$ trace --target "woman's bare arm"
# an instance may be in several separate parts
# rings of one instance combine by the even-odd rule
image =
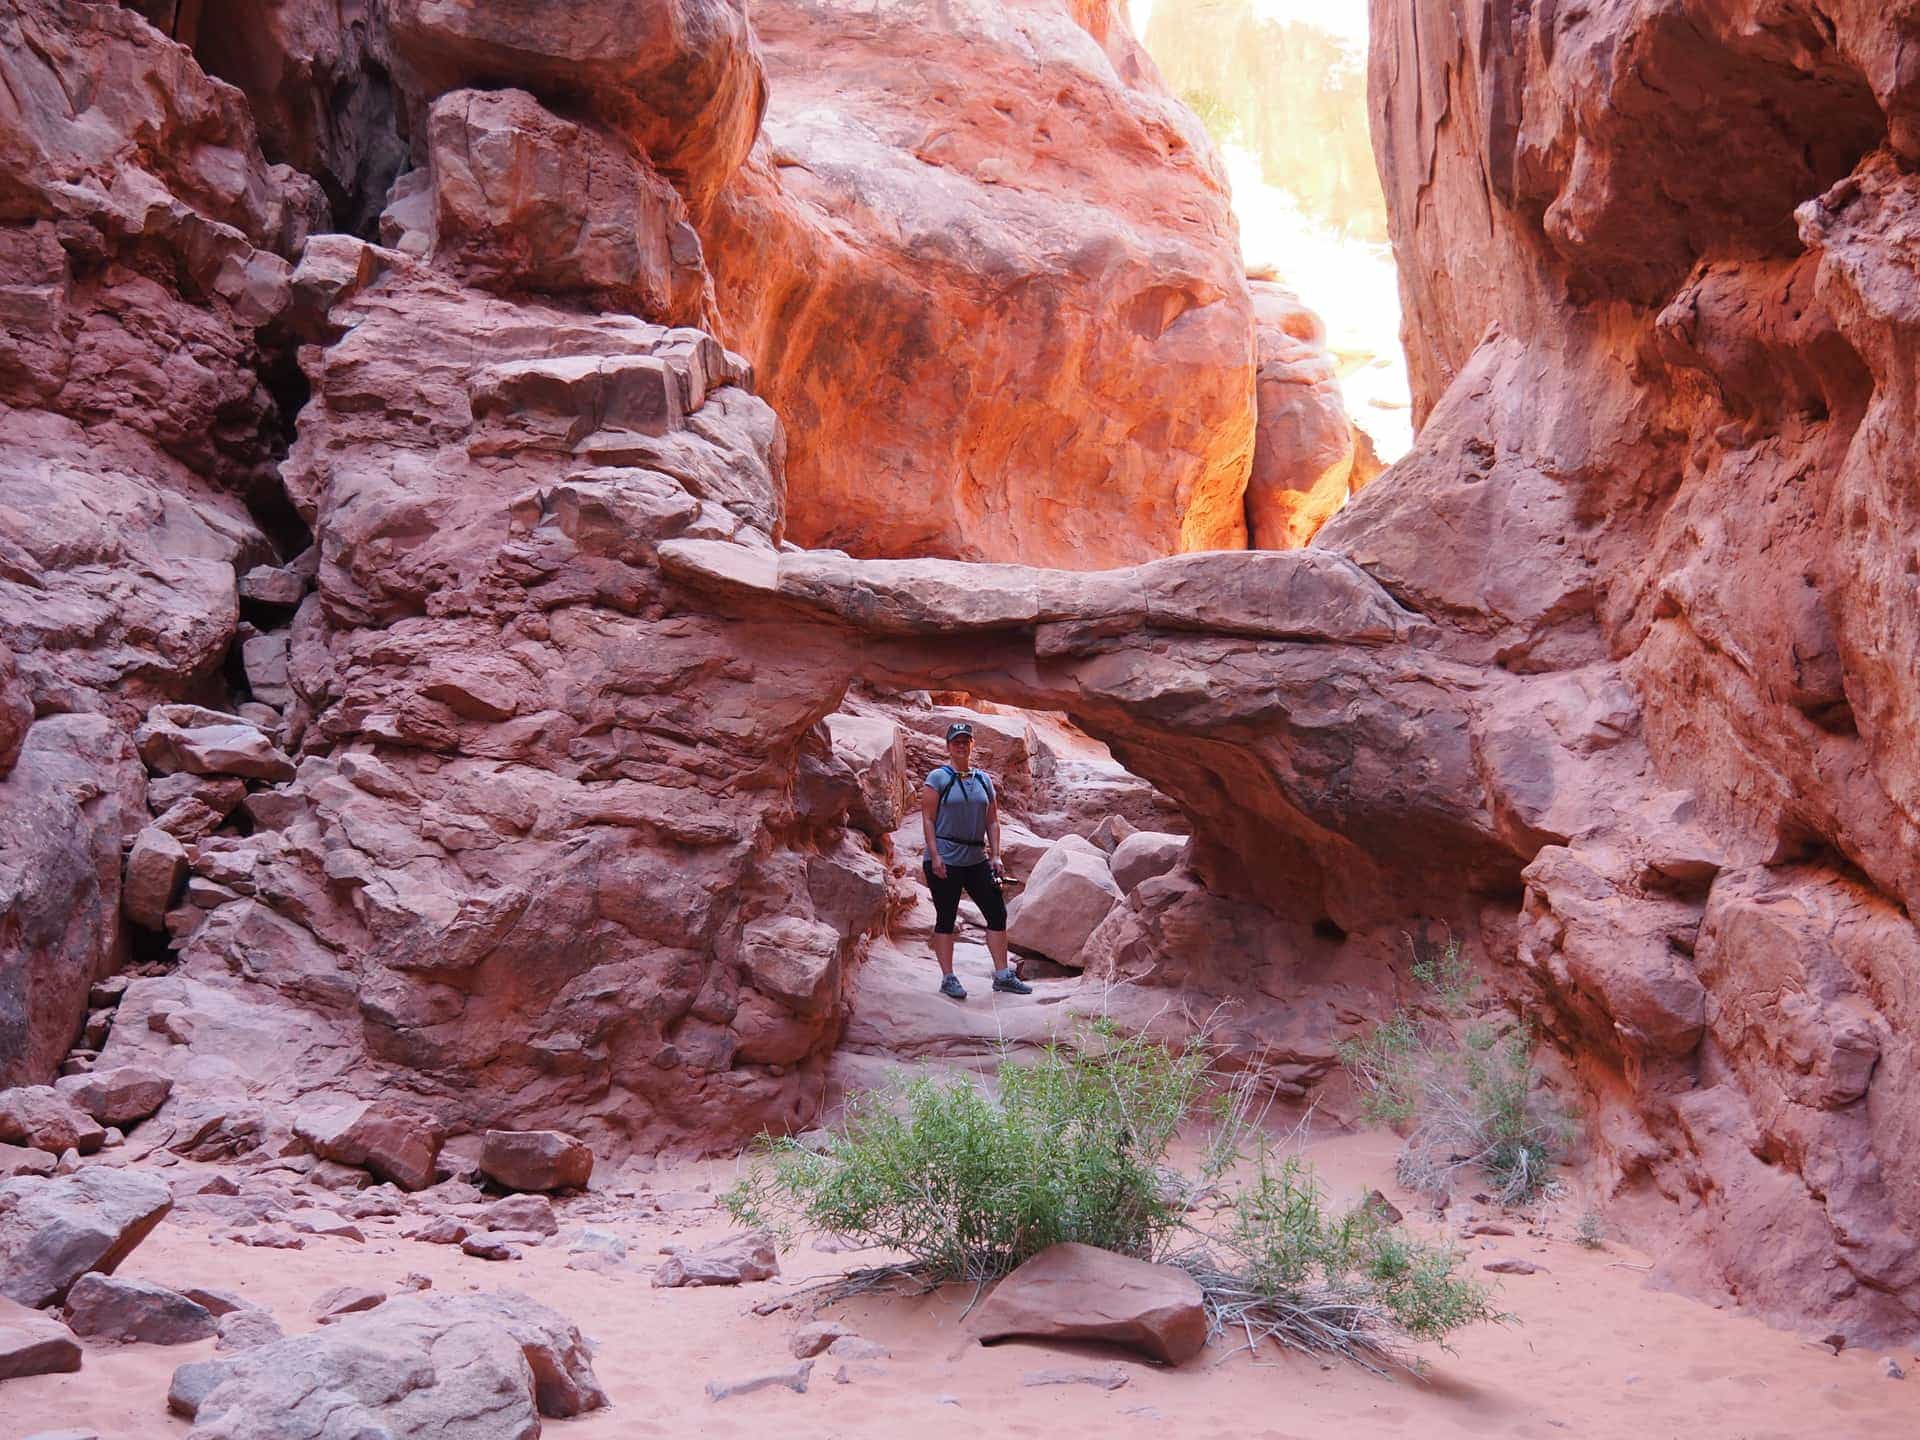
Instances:
[[[921,808],[923,827],[923,835],[927,856],[934,874],[943,878],[946,874],[946,867],[939,854],[935,828],[940,796],[930,787],[923,787]]]

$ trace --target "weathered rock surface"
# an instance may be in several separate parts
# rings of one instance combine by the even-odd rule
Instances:
[[[68,1322],[75,1334],[101,1340],[169,1345],[186,1343],[214,1336],[217,1326],[213,1314],[182,1294],[151,1282],[90,1273],[77,1278],[66,1296]]]
[[[546,1191],[586,1187],[592,1173],[594,1160],[591,1148],[580,1140],[556,1131],[488,1131],[484,1137],[479,1163],[482,1173],[509,1189],[524,1191]]]
[[[58,1178],[20,1177],[0,1183],[0,1296],[35,1308],[65,1299],[73,1283],[89,1271],[109,1275],[171,1209],[172,1198],[166,1183],[150,1175],[92,1166]]]
[[[62,1077],[53,1088],[101,1125],[127,1128],[155,1113],[169,1096],[173,1083],[168,1076],[134,1066],[106,1069],[96,1068],[86,1074]]]
[[[1173,101],[1113,7],[1051,0],[998,0],[962,11],[919,1],[872,14],[798,0],[769,0],[752,14],[773,89],[760,148],[701,223],[729,342],[754,357],[762,390],[790,428],[790,520],[795,540],[873,555],[942,555],[1099,568],[1184,550],[1245,545],[1243,495],[1253,449],[1252,318],[1221,166],[1195,116]]]
[[[1133,1259],[1087,1245],[1067,1243],[1049,1247],[1004,1277],[968,1321],[968,1330],[984,1342],[1012,1338],[1099,1341],[1125,1346],[1167,1364],[1180,1364],[1198,1354],[1206,1343],[1208,1325],[1199,1285],[1184,1270]]]
[[[50,1081],[85,1021],[90,986],[121,964],[127,946],[120,922],[121,844],[144,822],[144,777],[128,737],[103,715],[52,715],[31,725],[12,771],[0,783],[0,1086]]]
[[[78,1372],[82,1364],[82,1350],[74,1334],[53,1315],[0,1296],[0,1380],[43,1374]]]
[[[779,1273],[777,1250],[772,1236],[762,1232],[754,1231],[728,1236],[697,1251],[683,1251],[672,1254],[655,1269],[651,1284],[661,1288],[694,1287],[737,1284],[768,1279]]]
[[[1086,941],[1123,895],[1111,872],[1108,857],[1087,841],[1070,835],[1057,842],[1035,866],[1024,889],[1010,910],[1008,941],[1014,947],[1078,969]]]
[[[669,324],[703,324],[711,298],[699,242],[679,194],[652,169],[643,151],[552,114],[524,91],[459,90],[434,100],[428,122],[428,147],[433,189],[433,257],[482,287],[493,291],[577,294],[603,308],[621,309]]]
[[[1179,864],[1188,844],[1188,837],[1140,830],[1120,841],[1113,851],[1110,860],[1110,873],[1122,894],[1129,894],[1143,881],[1168,872]]]
[[[227,1359],[196,1362],[176,1370],[167,1400],[171,1410],[194,1420],[197,1440],[234,1440],[265,1434],[311,1440],[376,1428],[398,1440],[491,1440],[539,1434],[539,1417],[566,1418],[606,1405],[579,1331],[553,1311],[511,1291],[474,1295],[403,1296],[314,1332],[256,1346]]]
[[[712,620],[661,580],[653,554],[672,535],[743,540],[770,555],[780,524],[780,427],[743,385],[744,366],[703,335],[620,316],[587,317],[467,290],[408,257],[364,247],[330,305],[355,323],[339,340],[302,351],[315,387],[284,475],[321,540],[316,586],[293,622],[285,743],[301,753],[299,777],[248,799],[253,833],[198,841],[192,867],[212,906],[182,918],[177,972],[130,985],[101,1063],[148,1063],[177,1078],[209,1056],[256,1102],[285,1107],[307,1094],[418,1106],[452,1130],[516,1129],[557,1115],[615,1143],[725,1145],[764,1126],[787,1128],[818,1103],[824,1057],[837,1031],[844,964],[881,916],[839,911],[830,885],[813,905],[810,875],[841,847],[838,822],[794,812],[785,779],[835,691],[781,628]],[[775,916],[803,928],[804,987],[752,929]],[[189,734],[196,718],[174,709],[156,717]]]
[[[1564,809],[1572,777],[1540,770],[1511,819],[1546,846],[1531,860],[1514,993],[1544,1014],[1583,1089],[1615,1212],[1647,1227],[1669,1281],[1724,1289],[1787,1324],[1814,1315],[1859,1337],[1911,1333],[1920,1319],[1920,1194],[1902,1121],[1916,1092],[1903,1045],[1911,1008],[1882,966],[1914,947],[1916,809],[1911,503],[1891,476],[1916,444],[1902,359],[1915,325],[1904,262],[1920,84],[1890,58],[1911,41],[1909,6],[1781,4],[1760,24],[1744,3],[1628,4],[1507,14],[1506,6],[1416,1],[1373,11],[1373,128],[1389,205],[1421,434],[1414,452],[1332,521],[1315,542],[1355,559],[1403,601],[1456,632],[1455,653],[1546,676],[1604,676],[1620,690],[1619,719],[1579,742],[1584,794],[1641,787],[1624,762],[1644,748],[1651,798],[1626,822]],[[1481,755],[1540,752],[1541,728],[1516,714]],[[1677,119],[1710,94],[1717,119],[1711,133]]]
[[[105,1137],[102,1125],[66,1095],[51,1086],[32,1086],[0,1091],[0,1140],[58,1154],[73,1148],[87,1154],[99,1149]]]
[[[535,93],[569,95],[651,157],[697,207],[704,204],[748,154],[765,104],[766,81],[744,7],[727,0],[590,0],[558,10],[483,4],[473,0],[398,0],[391,6],[391,43],[402,88],[426,101],[471,82],[517,85]]]
[[[1337,363],[1326,347],[1325,325],[1291,292],[1273,282],[1252,282],[1257,341],[1255,442],[1245,501],[1251,545],[1262,548],[1291,548],[1307,544],[1331,515],[1371,478],[1339,388]]]
[[[438,1176],[436,1162],[442,1138],[439,1127],[419,1116],[378,1104],[357,1103],[319,1108],[304,1112],[295,1120],[294,1133],[323,1158],[340,1164],[366,1167],[373,1175],[415,1192],[433,1184]]]

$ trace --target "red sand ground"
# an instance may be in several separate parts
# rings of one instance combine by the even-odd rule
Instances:
[[[806,1395],[777,1390],[711,1403],[703,1385],[785,1366],[794,1313],[754,1316],[750,1305],[811,1279],[881,1257],[824,1253],[802,1238],[784,1257],[781,1280],[734,1289],[654,1290],[647,1281],[660,1244],[721,1234],[728,1222],[718,1209],[668,1215],[640,1210],[607,1226],[627,1236],[631,1272],[612,1277],[564,1269],[567,1237],[580,1226],[562,1209],[562,1233],[517,1262],[486,1263],[449,1248],[395,1239],[399,1222],[364,1221],[368,1243],[313,1238],[297,1253],[210,1243],[207,1220],[170,1217],[121,1270],[132,1277],[233,1288],[267,1305],[290,1333],[308,1328],[307,1310],[318,1293],[351,1279],[387,1284],[411,1269],[431,1276],[437,1289],[514,1287],[559,1308],[600,1343],[596,1368],[615,1406],[581,1420],[547,1423],[549,1437],[683,1437],[691,1420],[712,1440],[782,1435],[971,1440],[980,1434],[1053,1440],[1066,1432],[1181,1436],[1181,1440],[1325,1440],[1329,1437],[1577,1437],[1581,1440],[1887,1440],[1920,1433],[1920,1357],[1897,1355],[1915,1379],[1889,1380],[1875,1352],[1827,1353],[1795,1335],[1642,1284],[1645,1257],[1615,1245],[1589,1252],[1571,1243],[1572,1207],[1551,1224],[1552,1236],[1472,1240],[1476,1262],[1514,1254],[1544,1267],[1536,1275],[1499,1278],[1501,1302],[1520,1323],[1463,1333],[1451,1355],[1429,1347],[1427,1377],[1382,1379],[1348,1365],[1288,1355],[1208,1353],[1177,1372],[1085,1349],[1074,1353],[1021,1343],[983,1349],[959,1332],[966,1291],[913,1300],[865,1298],[833,1313],[894,1352],[875,1372],[836,1384],[837,1360],[821,1357]],[[166,1414],[163,1398],[174,1366],[213,1353],[211,1340],[183,1347],[90,1347],[80,1374],[10,1381],[0,1393],[0,1436],[85,1423],[110,1440],[184,1435],[191,1426]],[[1324,1178],[1344,1198],[1378,1184],[1421,1225],[1414,1202],[1391,1184],[1391,1136],[1342,1136],[1311,1147]],[[1049,1368],[1094,1369],[1118,1364],[1129,1379],[1121,1389],[1023,1386],[1026,1373]],[[732,1168],[705,1164],[647,1177],[657,1190],[726,1186]]]

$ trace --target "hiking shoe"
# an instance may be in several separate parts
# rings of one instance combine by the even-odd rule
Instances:
[[[992,989],[997,991],[1023,995],[1032,993],[1032,987],[1019,978],[1013,966],[994,972]]]
[[[967,998],[967,992],[957,975],[951,973],[944,976],[939,987],[939,993],[954,1000],[963,1001]]]

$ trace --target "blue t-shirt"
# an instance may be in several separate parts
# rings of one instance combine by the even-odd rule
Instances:
[[[946,789],[946,798],[938,804],[934,827],[939,858],[947,865],[975,865],[987,860],[986,840],[989,810],[994,796],[992,783],[986,773],[976,768],[956,779],[957,773],[951,766],[942,765],[929,772],[924,785],[937,797]]]

